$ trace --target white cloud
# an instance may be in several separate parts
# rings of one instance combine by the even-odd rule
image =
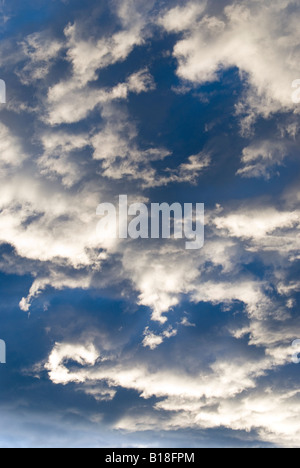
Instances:
[[[159,335],[159,336],[154,334],[154,333],[149,330],[149,327],[147,327],[144,333],[145,337],[143,341],[143,345],[144,347],[148,347],[152,350],[156,349],[157,347],[163,343],[163,337]]]
[[[155,84],[147,68],[142,68],[114,86],[97,89],[92,82],[97,80],[100,70],[126,59],[135,46],[141,45],[148,33],[148,14],[151,9],[151,3],[124,1],[116,3],[114,11],[119,19],[119,31],[97,38],[92,36],[88,39],[82,35],[82,25],[80,20],[65,27],[65,40],[56,40],[47,32],[36,33],[25,38],[22,43],[22,53],[15,61],[28,60],[19,73],[23,84],[31,84],[30,77],[44,90],[44,79],[62,51],[66,52],[67,61],[71,64],[71,75],[68,80],[61,80],[51,86],[45,96],[41,93],[37,107],[31,110],[33,116],[44,128],[34,135],[31,144],[40,145],[39,155],[30,160],[26,169],[20,167],[27,156],[19,139],[11,135],[6,127],[1,126],[2,154],[1,170],[11,174],[10,180],[4,180],[0,188],[1,204],[0,222],[2,243],[12,244],[17,258],[2,263],[4,268],[13,268],[12,264],[22,258],[30,264],[28,268],[35,278],[28,297],[21,300],[20,307],[25,311],[29,311],[32,301],[49,285],[59,289],[66,287],[89,287],[94,272],[98,272],[102,262],[109,256],[100,249],[106,249],[111,253],[117,251],[118,241],[102,242],[97,238],[95,209],[110,188],[98,186],[99,172],[103,178],[118,180],[125,178],[137,180],[146,188],[181,182],[195,183],[200,174],[210,165],[210,157],[204,153],[191,156],[174,171],[170,170],[159,176],[151,164],[171,155],[166,148],[140,148],[137,128],[116,102],[127,99],[129,93],[140,93],[154,90]],[[137,288],[140,292],[139,303],[151,306],[157,319],[165,321],[161,314],[179,302],[179,294],[175,290],[181,283],[180,273],[172,274],[166,289],[157,282],[155,286],[155,294],[151,293],[146,278],[141,285],[137,280]],[[83,133],[50,128],[61,124],[70,124],[86,118],[97,106],[101,112],[101,125]],[[30,110],[13,105],[10,110],[21,112]],[[95,162],[95,173],[91,174],[90,165]],[[125,266],[125,277],[132,274]],[[181,290],[186,291],[188,280]]]
[[[206,1],[194,2],[194,1],[184,6],[178,6],[168,11],[162,19],[160,19],[160,24],[163,25],[166,30],[170,32],[176,31],[177,32],[181,32],[188,29],[193,25],[196,25],[198,20],[200,19],[206,9],[207,3]]]
[[[174,183],[188,183],[196,185],[201,175],[210,167],[211,163],[211,159],[210,155],[204,152],[198,153],[200,154],[190,156],[186,162],[179,165],[177,169],[170,171],[170,175],[163,177],[157,179],[156,185],[166,185],[171,182]]]
[[[49,372],[49,376],[54,383],[65,384],[69,382],[88,382],[106,380],[114,387],[120,386],[137,390],[143,398],[158,397],[183,397],[201,399],[204,395],[208,398],[224,398],[233,397],[247,388],[255,388],[255,378],[264,374],[265,369],[269,369],[270,361],[267,357],[259,362],[244,362],[242,367],[239,359],[229,364],[223,360],[212,365],[213,373],[201,374],[193,377],[184,372],[184,378],[177,374],[173,369],[167,370],[157,369],[152,372],[143,364],[137,364],[132,368],[130,364],[106,362],[102,363],[98,366],[93,365],[99,357],[92,346],[86,347],[63,344],[56,344],[51,353],[45,367]],[[66,367],[64,363],[71,359],[76,362],[87,363],[92,368],[84,367],[71,373]],[[215,383],[221,379],[222,386]],[[290,355],[287,350],[286,357]]]
[[[148,347],[152,350],[156,349],[159,346],[164,342],[164,339],[169,339],[176,336],[178,332],[178,331],[169,326],[165,331],[158,335],[157,335],[150,330],[149,327],[146,327],[144,334],[145,337],[143,341],[143,345],[144,347]]]
[[[196,325],[190,322],[187,317],[184,317],[181,322],[181,325],[185,327],[196,327]]]
[[[49,358],[49,360],[45,367],[49,372],[49,376],[54,383],[66,384],[70,382],[74,382],[81,383],[85,381],[85,376],[79,377],[78,373],[70,373],[65,365],[66,362],[71,361],[75,362],[81,365],[88,365],[93,366],[99,357],[98,353],[93,345],[88,346],[67,344],[56,344]]]
[[[0,126],[0,174],[4,177],[14,169],[21,167],[23,162],[27,157],[22,147],[22,145],[18,137],[13,135],[10,131],[5,125],[1,123]]]
[[[95,108],[100,107],[108,103],[115,101],[126,100],[130,92],[137,93],[146,92],[152,90],[154,85],[151,75],[145,70],[141,70],[128,77],[128,81],[118,84],[112,88],[103,88],[97,89],[86,86],[78,85],[74,79],[69,81],[59,83],[49,89],[47,103],[47,115],[44,120],[52,126],[64,123],[70,124],[78,122],[85,119]]]
[[[129,277],[135,287],[139,292],[139,303],[152,309],[152,319],[161,323],[165,323],[168,319],[164,314],[179,304],[181,294],[188,293],[199,276],[199,272],[197,268],[197,259],[186,251],[175,245],[165,245],[160,248],[156,245],[148,248],[144,247],[137,256],[133,245],[128,247],[123,251],[123,263],[124,275]]]
[[[223,68],[237,67],[249,85],[246,103],[251,109],[260,114],[267,116],[272,112],[284,110],[294,110],[294,105],[291,99],[291,85],[298,75],[299,51],[300,40],[297,16],[293,10],[288,8],[292,2],[279,0],[265,1],[263,5],[255,0],[246,3],[238,2],[226,6],[220,14],[214,15],[203,12],[203,4],[198,5],[193,2],[188,2],[183,8],[176,7],[167,12],[161,23],[168,31],[183,32],[183,38],[178,40],[174,49],[174,55],[178,61],[178,75],[182,78],[199,84],[217,80],[219,70]]]
[[[36,259],[42,261],[53,260],[57,257],[66,258],[74,265],[89,264],[89,258],[85,251],[88,246],[92,247],[98,245],[95,229],[95,206],[97,206],[97,196],[91,194],[84,190],[76,198],[73,194],[61,192],[50,192],[50,186],[44,185],[37,181],[35,182],[24,174],[23,178],[15,177],[9,181],[2,183],[0,191],[2,197],[0,205],[2,210],[0,217],[1,232],[0,236],[1,242],[12,243],[20,256],[27,258]],[[83,206],[82,197],[86,198]]]
[[[83,289],[87,289],[91,287],[92,279],[92,275],[91,271],[82,271],[76,272],[70,275],[67,268],[67,272],[61,271],[63,261],[57,261],[55,266],[55,262],[45,276],[41,274],[38,275],[38,279],[34,280],[27,297],[22,298],[19,304],[20,309],[25,312],[29,312],[32,304],[33,300],[40,296],[47,287],[51,287],[57,290],[70,289],[74,289],[78,288]],[[95,258],[94,270],[99,269],[101,265],[100,258]]]
[[[120,21],[120,28],[116,33],[97,38],[92,36],[88,39],[82,37],[82,26],[80,22],[76,22],[67,26],[64,31],[66,40],[64,46],[66,50],[67,61],[72,65],[72,75],[66,80],[62,80],[49,89],[45,120],[51,125],[57,125],[63,123],[73,123],[85,119],[92,110],[110,101],[127,99],[129,92],[137,93],[146,92],[154,88],[153,78],[145,68],[133,74],[125,81],[110,88],[98,89],[89,85],[98,79],[100,71],[112,65],[125,60],[134,48],[144,42],[144,28],[147,24],[147,10],[151,5],[142,7],[145,12],[146,16],[138,11],[138,5],[128,1],[118,3],[114,12]],[[35,63],[39,58],[36,51],[32,59]],[[26,42],[32,42],[30,36]],[[54,46],[49,48],[49,55]],[[37,37],[34,41],[40,43]]]
[[[93,156],[95,160],[101,161],[102,169],[101,176],[117,180],[126,177],[130,179],[138,179],[142,180],[145,186],[153,186],[159,178],[155,170],[151,167],[151,162],[161,160],[170,155],[169,151],[163,148],[156,148],[140,149],[138,145],[138,133],[134,124],[129,121],[129,117],[123,112],[111,106],[107,106],[103,109],[102,116],[105,120],[105,124],[103,128],[93,136],[91,140],[94,151]]]
[[[167,368],[162,365],[154,367],[141,362],[132,363],[108,361],[99,363],[99,354],[92,345],[82,346],[63,344],[56,344],[51,353],[45,367],[49,371],[49,376],[54,383],[64,385],[70,382],[79,383],[80,390],[91,394],[90,388],[96,389],[99,385],[100,399],[108,386],[113,399],[115,388],[120,387],[137,391],[144,400],[153,397],[161,399],[154,406],[154,411],[146,417],[141,413],[140,417],[135,414],[131,416],[127,414],[115,423],[115,428],[128,431],[161,429],[163,423],[164,430],[170,430],[186,428],[203,429],[225,427],[232,430],[246,431],[257,430],[261,440],[288,446],[299,444],[300,432],[299,418],[297,417],[299,406],[298,389],[290,389],[284,393],[278,386],[271,388],[259,384],[260,378],[273,369],[283,365],[291,359],[291,347],[286,347],[277,355],[261,357],[254,360],[246,356],[236,356],[229,361],[221,358],[211,366],[210,370],[197,372],[191,375],[180,369]],[[66,363],[70,360],[80,363],[82,367],[73,371],[67,369]],[[162,411],[168,411],[168,420],[162,420]]]
[[[86,40],[81,37],[80,29],[78,23],[70,24],[65,28],[65,35],[67,39],[68,49],[67,55],[69,60],[73,67],[74,77],[78,84],[82,86],[97,78],[97,72],[102,69],[114,64],[125,60],[135,46],[141,45],[143,42],[142,29],[144,25],[143,18],[135,12],[135,8],[132,8],[132,22],[128,23],[127,21],[123,22],[123,27],[117,33],[102,38],[98,40],[93,38]],[[119,13],[123,14],[120,10]]]
[[[292,101],[292,84],[298,76],[298,65],[300,58],[300,39],[297,18],[298,7],[290,0],[267,0],[262,3],[252,0],[247,2],[237,1],[218,9],[218,13],[214,13],[207,2],[188,2],[183,6],[172,8],[158,21],[167,32],[176,32],[180,35],[174,48],[173,54],[178,63],[177,73],[180,78],[195,85],[202,85],[208,82],[219,81],[221,71],[237,67],[244,86],[244,92],[236,105],[236,113],[240,118],[242,135],[247,136],[253,132],[253,125],[259,116],[268,118],[277,113],[290,113],[290,120],[280,127],[286,135],[286,140],[279,135],[278,139],[254,143],[243,150],[242,161],[243,167],[236,173],[243,177],[263,177],[267,179],[279,172],[275,171],[289,154],[291,144],[298,133],[297,115],[300,108]]]
[[[23,53],[28,59],[22,70],[18,73],[22,82],[29,85],[38,80],[41,80],[45,78],[58,55],[63,47],[63,43],[50,37],[46,33],[42,32],[40,33],[35,33],[28,36],[22,41],[21,45]]]
[[[278,166],[282,165],[283,161],[287,155],[288,149],[286,143],[282,141],[274,142],[267,140],[262,142],[257,142],[243,150],[242,163],[244,167],[238,170],[237,174],[243,177],[248,178],[253,177],[269,179]]]
[[[41,174],[51,178],[55,179],[60,177],[63,185],[67,187],[70,187],[81,180],[83,176],[84,167],[73,160],[71,156],[74,151],[83,149],[89,145],[89,135],[70,134],[61,132],[48,132],[40,136],[40,140],[44,148],[44,154],[39,158],[38,163]]]
[[[219,230],[223,229],[228,231],[230,236],[248,239],[259,240],[267,238],[273,234],[276,234],[276,230],[281,230],[298,227],[300,223],[300,213],[296,211],[289,212],[285,211],[280,211],[270,206],[255,208],[250,209],[246,206],[234,212],[232,212],[227,215],[217,217],[214,221],[214,223]]]

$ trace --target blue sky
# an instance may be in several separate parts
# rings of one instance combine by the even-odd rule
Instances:
[[[7,365],[0,365],[0,445],[6,447],[292,447],[300,445],[299,366],[292,363],[293,341],[300,338],[299,302],[300,294],[299,260],[300,199],[299,184],[299,105],[292,100],[292,83],[300,77],[299,4],[289,0],[136,1],[131,0],[95,1],[0,1],[0,76],[7,84],[7,104],[0,107],[0,336],[7,344]],[[131,202],[206,203],[205,248],[186,251],[183,243],[175,240],[98,240],[96,231],[98,203],[116,203],[120,194],[127,194]]]

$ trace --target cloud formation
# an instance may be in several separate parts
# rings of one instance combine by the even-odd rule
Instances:
[[[172,52],[178,63],[177,73],[180,78],[195,85],[202,85],[219,81],[224,70],[237,68],[245,90],[236,105],[236,112],[240,116],[242,133],[247,134],[260,116],[266,119],[277,113],[299,113],[292,98],[292,84],[298,76],[299,50],[299,38],[297,20],[298,7],[291,1],[265,1],[261,4],[254,0],[249,2],[236,2],[228,4],[215,13],[208,2],[198,2],[190,1],[186,5],[170,9],[159,22],[166,31],[181,34]],[[242,159],[245,167],[238,172],[241,176],[250,177],[268,176],[271,168],[282,162],[286,155],[286,142],[265,141],[258,147],[245,148]],[[294,124],[298,121],[294,117]]]
[[[1,107],[0,142],[0,274],[27,278],[15,294],[21,311],[34,315],[38,309],[46,321],[54,308],[60,311],[54,323],[45,324],[47,346],[19,373],[51,385],[51,389],[64,388],[94,405],[86,417],[93,425],[108,419],[106,403],[116,411],[107,424],[115,431],[207,431],[212,430],[233,431],[236,440],[246,434],[253,441],[287,446],[300,445],[299,398],[295,373],[291,369],[292,341],[300,336],[300,323],[298,317],[300,200],[297,153],[299,135],[298,110],[291,98],[291,82],[297,78],[300,46],[297,18],[299,7],[290,1],[206,2],[187,1],[184,6],[157,1],[116,0],[103,9],[92,2],[88,14],[85,6],[71,18],[62,16],[54,29],[49,26],[22,34],[12,32],[14,48],[9,38],[2,44],[0,54],[5,72],[11,79],[8,106]],[[193,201],[206,203],[206,246],[199,252],[185,250],[182,240],[102,239],[98,238],[96,209],[99,203],[114,202],[125,192],[133,202]],[[103,309],[108,296],[111,300],[108,320]],[[132,407],[126,411],[123,399],[130,394]],[[119,301],[125,301],[123,314],[118,315]],[[86,298],[77,302],[78,290]],[[66,11],[74,12],[71,4],[65,4]],[[57,306],[62,296],[65,301],[61,309]],[[82,407],[72,412],[82,416]]]

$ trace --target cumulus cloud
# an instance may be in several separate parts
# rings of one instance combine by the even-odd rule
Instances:
[[[138,133],[135,125],[130,122],[126,113],[119,111],[114,107],[109,106],[104,108],[102,114],[105,120],[105,124],[103,128],[92,136],[91,142],[94,149],[93,158],[102,163],[102,170],[101,174],[105,177],[117,180],[126,177],[133,179],[139,179],[143,181],[144,185],[149,185],[156,184],[156,180],[159,179],[155,170],[151,165],[151,162],[162,160],[169,156],[170,152],[164,148],[154,148],[142,149],[137,145]]]
[[[194,185],[196,185],[199,179],[211,165],[211,159],[210,155],[205,152],[198,153],[200,154],[190,156],[186,162],[181,164],[178,168],[174,170],[169,170],[170,174],[164,177],[156,178],[155,186],[166,185],[171,182],[174,183],[188,183]]]
[[[282,230],[299,226],[300,219],[298,211],[287,212],[285,211],[280,211],[272,207],[261,207],[251,210],[243,208],[237,211],[224,216],[220,216],[215,219],[215,223],[218,229],[224,229],[228,230],[231,236],[243,238],[248,238],[256,240],[264,239],[279,229]]]
[[[19,138],[11,133],[9,129],[5,125],[1,123],[0,126],[0,174],[5,177],[13,169],[20,168],[23,162],[27,156],[22,148],[22,144]]]
[[[245,3],[239,2],[226,6],[220,15],[214,15],[204,11],[205,3],[198,5],[193,1],[182,7],[176,7],[167,12],[161,23],[167,31],[183,32],[184,37],[177,42],[174,49],[174,55],[178,61],[178,75],[182,78],[199,84],[218,79],[218,72],[223,68],[237,67],[245,77],[250,86],[247,97],[247,103],[258,112],[266,116],[273,112],[280,110],[293,110],[294,106],[291,99],[291,85],[297,75],[297,66],[299,59],[299,36],[295,12],[289,8],[290,1],[266,1],[263,6],[255,1]]]
[[[77,122],[87,117],[89,113],[102,104],[116,100],[122,100],[128,98],[128,93],[133,92],[138,94],[153,89],[154,85],[152,78],[146,69],[141,70],[129,76],[127,80],[109,89],[90,88],[90,84],[98,79],[100,71],[119,62],[124,61],[135,47],[141,45],[144,41],[143,29],[147,23],[147,8],[142,7],[144,14],[138,11],[138,6],[129,1],[117,3],[115,13],[120,22],[119,31],[114,34],[105,36],[99,38],[91,37],[87,40],[82,34],[82,24],[77,22],[68,25],[64,30],[65,38],[66,57],[72,68],[72,75],[66,80],[61,80],[48,90],[47,112],[46,121],[52,125]],[[40,46],[38,50],[42,52],[43,44],[39,43],[38,38],[34,38]],[[36,53],[32,58],[34,62],[39,59]],[[52,45],[49,49],[48,54],[56,48]],[[32,43],[32,38],[28,37],[27,42]]]
[[[18,136],[14,136],[5,125],[1,125],[1,171],[4,176],[11,174],[10,180],[4,178],[1,187],[1,243],[13,245],[15,258],[2,263],[5,270],[12,267],[12,262],[18,262],[22,259],[36,263],[32,273],[36,277],[27,298],[23,298],[20,303],[21,309],[28,312],[32,300],[49,285],[60,289],[66,287],[89,287],[94,272],[99,272],[102,260],[106,258],[103,248],[115,249],[112,243],[99,242],[96,231],[96,207],[110,190],[105,184],[99,190],[100,159],[102,163],[102,177],[122,179],[125,175],[141,179],[154,180],[155,174],[149,162],[166,157],[170,153],[163,149],[140,150],[134,141],[138,135],[135,126],[128,123],[128,116],[120,117],[119,122],[113,122],[119,111],[118,107],[108,111],[109,103],[126,99],[130,93],[140,94],[154,89],[155,84],[147,68],[143,68],[126,76],[123,81],[111,87],[91,87],[91,82],[98,79],[98,71],[125,60],[135,46],[142,44],[143,40],[142,30],[147,23],[143,13],[148,11],[141,2],[141,12],[137,12],[137,3],[128,2],[116,2],[114,12],[119,21],[118,32],[104,35],[99,38],[91,37],[87,40],[83,34],[84,24],[80,21],[66,26],[64,31],[65,39],[56,40],[48,31],[31,34],[22,41],[20,53],[15,57],[17,73],[24,85],[34,85],[41,91],[33,117],[37,127],[30,142],[34,156],[26,160],[26,167],[22,166],[26,156],[25,144]],[[86,118],[97,105],[102,108],[103,131],[92,126],[85,132],[75,132],[69,128],[51,128],[63,124],[70,124]],[[67,80],[59,78],[49,85],[45,78],[62,50],[66,53],[60,58],[71,65],[71,76]],[[11,105],[9,110],[23,114],[29,109]],[[119,156],[124,158],[124,164],[117,172]],[[110,148],[105,149],[105,140]]]
[[[197,268],[197,260],[190,254],[175,245],[165,245],[158,250],[155,246],[149,248],[145,247],[139,256],[135,256],[133,246],[125,249],[123,255],[123,262],[124,274],[129,276],[135,287],[139,292],[139,303],[149,307],[153,310],[152,319],[162,323],[166,322],[167,318],[164,314],[168,312],[171,308],[179,304],[181,294],[188,293],[191,289],[192,285],[199,276],[199,272]]]
[[[46,365],[46,369],[50,371],[50,378],[55,383],[67,384],[69,382],[76,382],[81,383],[86,380],[84,377],[80,377],[74,373],[69,373],[68,369],[64,366],[64,362],[71,360],[81,365],[94,365],[99,356],[96,350],[92,345],[88,347],[82,346],[66,345],[56,344],[54,349],[50,356],[48,364]]]
[[[242,161],[243,167],[238,170],[237,174],[243,177],[248,178],[253,177],[269,179],[273,174],[278,166],[282,165],[283,161],[287,154],[287,148],[285,142],[272,142],[268,140],[263,142],[254,144],[248,147],[243,150]]]
[[[160,366],[155,370],[140,360],[133,365],[128,362],[117,363],[111,360],[94,365],[100,354],[92,347],[61,344],[56,344],[51,353],[45,366],[52,381],[57,384],[65,384],[70,381],[81,384],[80,388],[90,394],[90,387],[98,382],[100,391],[104,384],[112,391],[118,387],[134,390],[144,399],[155,397],[161,399],[154,406],[152,415],[147,417],[126,414],[115,424],[115,428],[134,431],[138,428],[145,430],[160,428],[162,412],[168,411],[168,421],[164,422],[164,429],[198,428],[203,429],[221,427],[247,431],[256,430],[264,440],[288,446],[298,443],[300,427],[297,416],[298,400],[298,390],[294,389],[284,393],[278,388],[271,393],[271,389],[259,384],[260,378],[269,370],[275,366],[281,366],[289,359],[292,351],[290,347],[283,348],[280,355],[260,357],[256,361],[247,357],[236,357],[230,362],[221,359],[211,365],[210,371],[202,371],[195,375],[190,375],[181,369],[180,374],[172,367],[168,369]],[[80,363],[83,367],[72,372],[65,367],[69,359]]]
[[[19,74],[22,83],[29,85],[38,80],[45,79],[51,68],[55,60],[58,56],[63,46],[61,41],[51,38],[50,33],[42,32],[31,34],[20,43],[24,55],[27,59],[25,65],[18,74]]]
[[[236,104],[236,112],[240,119],[242,134],[248,135],[259,116],[267,119],[278,113],[299,113],[292,99],[292,84],[298,76],[299,50],[300,41],[297,22],[298,7],[291,1],[264,1],[263,5],[254,0],[247,2],[234,2],[220,8],[217,13],[205,2],[189,2],[183,6],[172,8],[158,22],[168,32],[176,32],[179,36],[172,53],[178,62],[177,74],[183,81],[190,82],[196,86],[219,81],[223,71],[237,68],[245,91]],[[291,142],[280,142],[276,144],[271,140],[245,148],[242,157],[243,168],[237,173],[245,177],[270,177],[288,154],[288,149]],[[297,128],[295,116],[293,122],[285,125]]]
[[[78,122],[86,118],[95,108],[114,101],[126,100],[130,92],[138,93],[150,91],[154,85],[151,75],[145,70],[142,70],[130,76],[126,82],[121,83],[110,89],[91,89],[88,87],[77,86],[77,84],[71,81],[60,83],[49,89],[48,95],[47,110],[48,114],[45,120],[53,126],[65,123],[69,124]]]
[[[162,344],[165,338],[168,339],[176,336],[177,334],[177,330],[173,329],[171,328],[173,327],[168,327],[164,332],[159,335],[157,335],[151,331],[150,331],[149,327],[147,327],[144,332],[145,337],[143,341],[143,345],[144,347],[148,347],[152,350],[156,349],[158,346]]]
[[[80,135],[76,134],[77,135],[61,132],[53,132],[47,131],[43,136],[41,135],[40,140],[44,148],[44,154],[38,159],[38,164],[41,174],[50,179],[55,179],[59,178],[64,186],[70,187],[82,179],[84,168],[83,164],[80,165],[73,160],[74,152],[85,148],[89,143],[89,136],[84,134]]]
[[[68,47],[67,56],[72,65],[74,73],[74,80],[79,84],[84,85],[96,79],[98,71],[115,63],[124,61],[133,49],[135,47],[142,44],[144,40],[143,35],[143,29],[145,25],[146,18],[142,13],[138,11],[138,5],[130,1],[119,2],[116,10],[116,14],[119,19],[121,24],[120,30],[114,34],[102,37],[99,39],[90,38],[88,41],[81,36],[81,28],[78,23],[70,24],[65,28],[65,34],[67,39]],[[151,7],[151,1],[148,6]]]

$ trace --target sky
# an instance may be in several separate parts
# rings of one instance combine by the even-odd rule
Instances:
[[[0,447],[151,447],[194,448],[203,447],[300,447],[300,364],[295,365],[293,341],[300,338],[300,252],[300,166],[299,162],[300,122],[299,66],[300,62],[299,2],[288,0],[185,0],[85,0],[0,0],[0,78],[6,82],[7,102],[0,105],[0,339],[6,342],[7,364],[0,364]],[[205,203],[205,246],[200,250],[187,250],[179,239],[98,239],[96,207],[101,203],[116,203],[123,193],[131,203]]]

